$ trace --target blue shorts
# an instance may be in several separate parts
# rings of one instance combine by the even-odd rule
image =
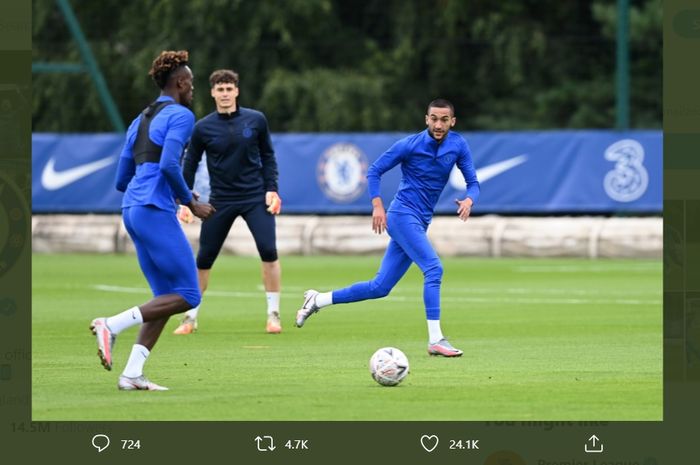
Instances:
[[[154,206],[129,206],[122,210],[124,224],[135,246],[140,266],[151,288],[154,297],[170,294],[177,294],[181,296],[193,307],[199,305],[201,298],[198,282],[197,272],[192,250],[174,212],[162,210]]]

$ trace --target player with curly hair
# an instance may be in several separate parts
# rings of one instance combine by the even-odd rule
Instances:
[[[140,324],[141,328],[126,365],[118,381],[119,390],[164,390],[168,389],[149,381],[143,374],[143,366],[170,316],[197,306],[201,299],[197,278],[197,272],[192,250],[177,219],[177,201],[188,206],[194,215],[204,220],[216,211],[209,203],[200,203],[187,186],[181,172],[179,161],[185,145],[191,135],[194,125],[194,115],[188,108],[193,100],[193,73],[188,67],[188,51],[163,51],[153,62],[149,74],[161,90],[160,96],[132,121],[127,131],[125,145],[120,156],[115,187],[124,194],[122,205],[123,222],[135,246],[140,267],[152,290],[153,298],[144,304],[130,308],[110,317],[95,318],[89,327],[97,339],[98,355],[105,369],[112,370],[112,353],[117,334],[128,328]]]

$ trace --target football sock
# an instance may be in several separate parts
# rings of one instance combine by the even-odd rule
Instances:
[[[150,352],[145,346],[138,344],[134,344],[126,366],[122,374],[127,377],[133,378],[141,376],[143,373],[143,367],[150,353]]]
[[[198,314],[199,308],[199,306],[198,306],[191,309],[186,312],[185,313],[186,316],[193,319],[196,319]]]
[[[143,318],[140,309],[136,306],[131,308],[111,317],[106,318],[106,323],[112,333],[117,334],[130,327],[142,324],[143,322]]]
[[[279,313],[280,292],[266,292],[267,308],[267,314],[270,315],[274,312]]]
[[[332,304],[333,304],[332,296],[332,292],[325,292],[317,294],[317,295],[315,299],[315,305],[320,308],[328,306]]]
[[[440,320],[427,320],[429,335],[429,343],[434,344],[440,341],[444,337],[442,333],[440,324]]]

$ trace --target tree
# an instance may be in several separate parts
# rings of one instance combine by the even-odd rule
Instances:
[[[240,104],[266,112],[272,131],[404,131],[420,129],[426,103],[439,96],[455,102],[460,130],[483,130],[614,127],[615,0],[561,2],[534,0],[495,2],[484,0],[286,0],[153,0],[145,2],[70,0],[125,120],[129,120],[158,94],[147,75],[151,61],[162,49],[189,49],[195,77],[195,113],[199,118],[213,109],[206,77],[216,68],[233,68],[241,74]],[[631,68],[632,123],[633,127],[661,127],[661,0],[631,0]],[[107,131],[111,129],[87,74],[34,75],[33,126],[35,131]],[[78,61],[79,53],[53,0],[34,0],[34,61]]]

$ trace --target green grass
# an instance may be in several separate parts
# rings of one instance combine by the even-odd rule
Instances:
[[[459,360],[429,357],[426,352],[427,331],[422,303],[422,276],[414,266],[386,299],[331,307],[312,317],[303,329],[293,328],[293,318],[306,287],[328,290],[373,277],[380,257],[283,257],[282,335],[265,334],[265,308],[258,259],[223,256],[217,261],[199,319],[200,331],[192,336],[172,336],[178,318],[172,318],[146,365],[146,375],[171,389],[167,392],[119,392],[115,385],[135,338],[135,327],[120,334],[114,352],[115,370],[107,373],[98,363],[94,338],[87,329],[93,317],[110,315],[149,299],[149,293],[134,256],[92,255],[34,255],[33,260],[33,420],[660,420],[662,416],[662,264],[658,261],[628,260],[444,259],[442,327],[452,343],[466,352]],[[398,387],[381,387],[371,379],[366,365],[373,351],[384,346],[396,346],[408,354],[411,374]]]

